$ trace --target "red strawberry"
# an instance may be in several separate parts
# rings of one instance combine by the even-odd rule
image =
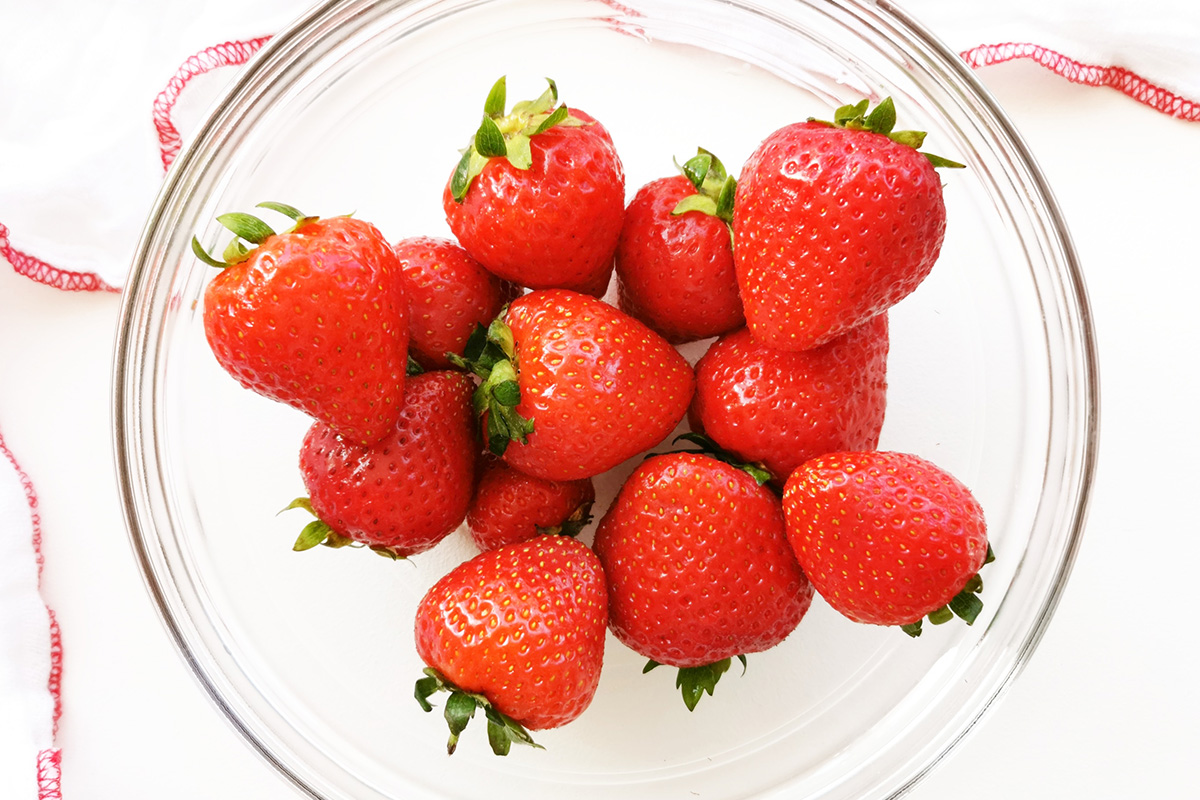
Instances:
[[[734,206],[735,262],[747,323],[758,340],[777,349],[802,350],[818,346],[857,326],[903,299],[929,274],[941,250],[946,220],[941,183],[934,166],[963,166],[919,151],[925,133],[909,131],[892,132],[896,114],[889,98],[866,117],[867,101],[838,109],[833,123],[813,121],[789,125],[769,135],[743,166]]]
[[[864,623],[902,626],[911,636],[919,635],[923,616],[938,624],[958,615],[970,625],[981,609],[979,570],[991,557],[982,507],[963,484],[939,467],[914,455],[893,452],[831,453],[805,463],[790,476],[783,495],[788,537],[801,564],[818,591],[833,608],[853,620]]]
[[[696,364],[697,390],[689,412],[692,426],[744,461],[762,463],[781,483],[802,463],[815,456],[832,451],[874,449],[878,443],[886,409],[888,335],[887,314],[880,314],[861,326],[817,348],[801,352],[787,352],[761,345],[745,328],[717,340]]]
[[[609,580],[610,628],[622,642],[654,663],[680,667],[677,683],[689,708],[694,708],[705,690],[711,695],[717,678],[729,667],[731,657],[765,650],[781,642],[798,624],[811,604],[812,588],[797,563],[785,536],[783,512],[778,497],[741,469],[706,455],[688,452],[650,457],[631,474],[597,529],[594,547]]]
[[[427,369],[441,369],[451,366],[445,355],[449,351],[461,356],[467,339],[477,324],[485,324],[495,317],[504,305],[520,294],[518,288],[487,271],[454,242],[430,237],[415,237],[399,241],[394,248],[404,275],[409,311],[410,351],[416,361]]]
[[[486,268],[503,278],[531,288],[567,288],[597,296],[604,292],[612,272],[612,258],[621,227],[625,202],[623,167],[607,131],[587,113],[557,104],[557,88],[551,80],[549,89],[535,101],[518,103],[505,115],[505,78],[500,78],[487,98],[483,120],[444,190],[443,205],[449,225],[462,246]]]
[[[684,165],[682,175],[658,179],[642,187],[628,206],[615,257],[620,308],[653,328],[674,344],[720,335],[745,324],[734,267],[729,228],[736,181],[727,175],[721,162],[704,150]]]
[[[402,558],[430,549],[462,523],[474,488],[476,458],[479,448],[471,405],[472,381],[460,372],[439,371],[409,377],[399,420],[387,437],[369,447],[350,442],[323,423],[316,422],[305,436],[300,455],[300,470],[310,498],[293,503],[308,508],[319,519],[307,527],[295,545],[299,551],[321,543],[337,547],[354,541]]]
[[[591,479],[568,481],[549,481],[527,475],[509,466],[501,460],[494,459],[485,467],[466,516],[469,533],[481,551],[496,549],[501,546],[531,539],[542,534],[576,535],[591,521],[590,510],[596,496]]]
[[[279,235],[259,219],[245,214],[226,214],[217,218],[236,234],[221,262],[208,255],[194,238],[193,249],[204,262],[223,268],[205,289],[203,318],[207,340],[218,362],[243,386],[298,409],[331,426],[352,442],[371,444],[394,428],[403,394],[408,342],[407,302],[399,262],[381,233],[372,224],[348,217],[316,219],[282,204],[259,204],[295,218],[294,228]],[[242,240],[256,246],[249,250]]]
[[[444,712],[452,733],[447,748],[453,754],[459,736],[478,706],[484,709],[488,722],[488,737],[495,754],[506,755],[512,742],[534,744],[527,731],[559,727],[577,718],[590,705],[600,679],[607,617],[606,580],[599,562],[590,548],[570,537],[546,536],[483,553],[455,568],[433,586],[418,605],[415,628],[417,654],[429,667],[416,686],[416,698],[426,711],[432,710],[428,698],[438,690],[450,691]]]
[[[664,339],[639,322],[600,300],[565,290],[547,290],[528,293],[512,302],[504,319],[494,321],[485,335],[477,335],[467,348],[469,366],[486,379],[475,396],[476,409],[485,415],[489,448],[522,473],[558,482],[595,476],[661,442],[684,416],[695,386],[691,367]]]

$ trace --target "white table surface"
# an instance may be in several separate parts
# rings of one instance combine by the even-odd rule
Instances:
[[[1200,438],[1200,383],[1195,368],[1200,337],[1200,274],[1194,242],[1200,223],[1200,125],[1173,120],[1111,91],[1074,86],[1032,65],[1009,63],[980,73],[1027,139],[1055,189],[1076,240],[1095,311],[1102,380],[1101,457],[1086,537],[1065,597],[1034,659],[980,725],[910,795],[913,800],[1107,799],[1200,797],[1193,761],[1200,750],[1200,638],[1190,631],[1191,571],[1200,560],[1200,526],[1192,493],[1200,482],[1200,467],[1189,451]],[[44,595],[60,620],[65,652],[61,745],[65,800],[244,798],[294,800],[298,792],[255,755],[210,703],[165,635],[135,566],[120,512],[110,439],[110,357],[119,298],[109,294],[70,294],[40,286],[0,266],[0,419],[6,442],[36,486],[44,538]]]

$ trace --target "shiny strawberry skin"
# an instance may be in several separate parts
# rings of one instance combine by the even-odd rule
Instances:
[[[476,324],[486,324],[497,315],[503,306],[519,294],[519,288],[489,272],[454,242],[446,239],[421,236],[402,240],[393,246],[404,275],[409,312],[410,352],[418,363],[426,369],[444,369],[451,366],[444,353],[451,352],[461,356],[466,341]]]
[[[584,112],[573,108],[570,113],[589,124],[578,127],[555,126],[531,138],[532,167],[521,171],[502,158],[491,159],[471,187],[462,203],[454,201],[448,181],[443,196],[443,206],[449,226],[461,245],[486,268],[502,278],[530,288],[567,288],[599,297],[607,288],[613,269],[612,258],[622,226],[625,198],[623,166],[607,131]]]
[[[526,445],[514,441],[503,455],[506,461],[521,472],[551,480],[573,480],[597,475],[662,442],[684,416],[695,388],[691,365],[658,334],[608,304],[585,295],[563,290],[547,290],[526,294],[511,304],[506,319],[514,337],[521,399],[516,411],[535,425]]]
[[[589,508],[596,496],[591,479],[568,481],[550,481],[529,476],[496,459],[485,467],[468,510],[466,520],[471,538],[481,551],[493,550],[505,545],[532,539],[549,529],[558,528],[585,505]]]
[[[337,533],[364,544],[389,548],[402,557],[428,551],[462,523],[475,486],[475,463],[480,447],[471,402],[473,385],[468,377],[458,372],[440,371],[409,377],[399,420],[387,437],[369,447],[351,443],[322,423],[315,423],[305,436],[300,455],[300,469],[315,514]]]
[[[587,546],[570,537],[544,536],[485,552],[455,568],[433,586],[418,605],[415,627],[416,648],[421,659],[462,690],[483,694],[497,710],[533,731],[561,726],[577,718],[589,706],[598,685],[603,657],[607,616],[606,580],[597,557]]]
[[[693,210],[675,216],[671,213],[682,199],[697,192],[690,180],[680,175],[656,180],[643,186],[628,205],[615,257],[620,308],[677,344],[723,334],[743,326],[744,318],[733,261],[728,224],[716,216]]]
[[[748,326],[761,342],[781,350],[803,350],[818,346],[879,314],[911,293],[931,271],[942,246],[946,219],[941,180],[926,156],[877,132],[841,129],[810,122],[785,126],[765,139],[742,168],[734,208],[735,264]]]
[[[716,341],[695,365],[697,388],[689,412],[692,428],[703,432],[723,448],[747,462],[763,464],[782,484],[796,467],[815,456],[841,450],[871,450],[877,446],[885,415],[887,394],[888,325],[886,312],[820,347],[800,352],[780,351],[757,342],[745,327]]]
[[[661,664],[686,668],[710,664],[733,656],[763,651],[779,643],[798,625],[811,604],[813,590],[793,554],[785,536],[783,512],[777,497],[740,469],[702,454],[676,453],[651,457],[631,474],[598,527],[594,546],[610,583],[610,629],[628,647]]]
[[[879,625],[908,625],[948,603],[983,566],[988,548],[986,523],[980,504],[960,481],[935,465],[915,455],[894,452],[830,453],[803,464],[789,479],[783,494],[788,536],[797,557],[820,595],[837,611],[855,621]]]
[[[203,320],[207,341],[218,362],[244,387],[303,411],[361,445],[377,441],[395,426],[403,394],[409,335],[407,305],[399,262],[381,233],[373,225],[346,216],[305,222],[295,232],[272,235],[251,251],[248,259],[224,268],[205,288]]]

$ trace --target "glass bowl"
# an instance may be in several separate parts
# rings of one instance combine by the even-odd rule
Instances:
[[[319,5],[265,46],[211,113],[168,174],[137,252],[121,316],[115,371],[115,439],[128,528],[151,595],[185,659],[223,713],[261,754],[303,791],[318,798],[693,798],[883,798],[904,794],[971,728],[1027,661],[1053,613],[1078,548],[1095,458],[1097,381],[1093,338],[1082,278],[1061,216],[1030,154],[1001,111],[956,56],[891,4],[859,0],[628,0],[628,5],[587,0],[353,0]],[[356,551],[290,552],[302,519],[278,511],[302,491],[296,456],[308,419],[242,389],[218,368],[204,341],[200,303],[210,271],[188,249],[193,233],[211,248],[219,238],[214,216],[270,199],[323,215],[352,212],[377,224],[393,240],[412,235],[448,235],[439,196],[495,78],[507,74],[510,97],[536,96],[553,76],[566,100],[605,122],[625,163],[629,195],[704,146],[736,169],[764,136],[782,125],[861,98],[894,97],[903,127],[929,131],[928,148],[969,166],[943,174],[949,218],[944,251],[929,280],[891,312],[890,406],[880,447],[917,453],[947,468],[974,489],[986,511],[998,560],[985,570],[984,613],[975,624],[931,627],[916,641],[893,629],[848,624],[820,601],[788,641],[727,675],[716,694],[688,713],[664,670],[642,675],[643,660],[612,639],[593,706],[575,723],[537,736],[545,751],[521,748],[503,760],[490,754],[481,731],[469,727],[455,756],[446,756],[442,720],[422,712],[411,695],[420,667],[411,636],[415,605],[427,587],[472,551],[460,534],[406,564]],[[601,514],[630,464],[598,480]]]

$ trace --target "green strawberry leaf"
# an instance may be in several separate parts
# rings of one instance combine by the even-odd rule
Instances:
[[[690,452],[701,453],[722,462],[738,468],[750,475],[760,487],[772,482],[775,476],[760,463],[748,463],[743,461],[735,455],[721,448],[716,442],[706,435],[695,432],[687,432],[676,437],[672,442],[673,445],[681,440],[697,445],[697,450],[682,449],[668,452]]]
[[[528,170],[532,165],[532,155],[530,138],[522,133],[518,133],[506,140],[506,150],[505,155],[509,163],[515,168],[522,170]]]
[[[508,155],[507,147],[504,135],[491,117],[484,116],[474,138],[474,149],[480,156],[489,157],[503,157]]]
[[[876,106],[865,118],[862,123],[866,129],[877,133],[887,134],[892,131],[896,123],[896,112],[892,99],[888,96]]]
[[[310,498],[302,496],[291,501],[287,506],[280,510],[277,514],[281,514],[292,509],[301,508],[307,511],[314,516],[317,516],[312,507]]]
[[[713,695],[717,683],[723,674],[728,671],[732,662],[730,657],[711,664],[677,669],[676,688],[680,689],[685,704],[689,711],[693,711],[704,694]],[[743,667],[743,675],[746,667],[746,659],[744,655],[738,655]]]
[[[930,153],[921,152],[930,162],[936,168],[965,168],[964,164]]]
[[[558,107],[552,112],[538,123],[531,135],[537,135],[567,120],[570,116],[568,107],[564,104]]]
[[[213,258],[203,247],[200,243],[197,237],[193,236],[191,245],[193,253],[197,258],[207,265],[221,269],[227,268],[231,263]]]
[[[682,165],[681,170],[697,190],[701,189],[713,162],[712,154],[702,151]]]
[[[293,545],[293,550],[299,552],[309,550],[323,543],[333,532],[332,528],[326,523],[318,519],[310,522],[304,527]]]
[[[263,221],[252,215],[239,212],[230,212],[217,216],[217,221],[238,237],[254,244],[260,244],[269,237],[275,235],[275,231]]]
[[[488,117],[497,117],[503,115],[506,105],[506,76],[501,76],[492,87],[485,101],[483,112]]]
[[[918,149],[922,146],[926,137],[926,133],[921,131],[902,130],[904,131],[896,131],[888,134],[889,138],[899,144]]]
[[[270,201],[264,201],[256,204],[256,207],[265,208],[276,212],[291,219],[297,223],[314,218],[306,215],[293,206],[282,203]]]
[[[906,634],[913,638],[919,637],[921,635],[922,627],[922,620],[917,620],[917,621],[899,626]]]
[[[705,195],[697,193],[682,198],[671,211],[672,216],[680,215],[692,211],[698,211],[713,217],[717,216],[718,206],[717,202],[713,199]]]
[[[450,693],[443,712],[450,734],[447,744],[447,753],[452,754],[456,751],[459,739],[478,709],[483,709],[487,722],[487,735],[492,751],[499,756],[507,755],[513,743],[523,744],[539,749],[545,749],[534,741],[524,726],[496,709],[485,695],[462,690],[449,681],[435,669],[427,667],[423,671],[425,676],[415,682],[414,697],[424,712],[431,712],[434,707],[429,698],[442,691]]]

